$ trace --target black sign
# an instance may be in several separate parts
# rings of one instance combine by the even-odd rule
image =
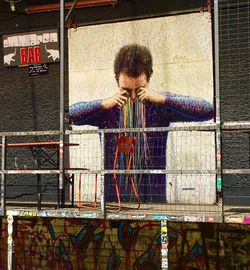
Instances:
[[[29,68],[29,75],[31,76],[35,76],[43,74],[47,74],[48,72],[48,66],[45,64],[39,64],[37,65],[30,65]]]

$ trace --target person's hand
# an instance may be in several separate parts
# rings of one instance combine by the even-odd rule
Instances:
[[[137,90],[137,96],[139,100],[139,101],[143,102],[147,101],[152,103],[155,104],[159,104],[157,105],[164,104],[165,102],[165,95],[164,95],[160,93],[144,87],[142,87]]]
[[[110,109],[114,107],[117,107],[122,108],[126,103],[128,98],[128,94],[126,90],[123,90],[121,91],[115,95],[109,98],[103,100],[102,103],[102,108],[105,109]]]

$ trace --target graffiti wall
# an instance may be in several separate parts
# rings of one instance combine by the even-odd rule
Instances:
[[[100,220],[60,219],[52,218],[38,219],[32,218],[30,219],[18,219],[17,224],[17,235],[15,243],[15,259],[17,269],[39,269],[43,270],[48,269],[69,269],[73,270],[94,269],[106,270],[127,269],[136,269],[134,270],[144,269],[159,270],[161,263],[161,251],[160,222],[134,222],[126,221],[112,222]]]
[[[169,261],[164,263],[170,270],[185,269],[200,270],[237,269],[246,270],[250,269],[250,227],[246,225],[233,224],[187,223],[177,223],[169,222],[167,226],[168,242],[162,238],[166,231],[164,223],[161,231],[161,222],[115,221],[45,218],[17,218],[15,225],[15,233],[14,258],[16,269],[20,270],[69,269],[79,270],[83,269],[110,270],[126,269],[141,270],[159,270],[163,268],[162,257],[166,257],[160,249],[168,247],[166,255]],[[6,219],[1,219],[0,250],[0,270],[7,270],[7,224]]]
[[[169,223],[168,229],[169,243],[168,247],[169,269],[195,270],[196,269],[203,270],[211,269],[209,270],[227,269],[225,270],[238,269],[246,270],[250,269],[250,227],[245,225],[231,224],[219,224],[201,223],[197,224],[191,223]]]
[[[0,219],[0,226],[1,230],[0,235],[0,270],[8,269],[7,268],[7,234],[7,224],[5,219],[1,218]]]

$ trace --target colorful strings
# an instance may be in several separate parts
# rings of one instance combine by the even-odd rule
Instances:
[[[128,98],[127,102],[121,111],[120,116],[120,125],[119,123],[120,128],[146,128],[146,109],[144,104],[137,99],[133,102],[132,98]],[[147,169],[149,161],[149,149],[147,140],[147,136],[146,132],[138,131],[136,132],[127,132],[123,135],[127,136],[131,136],[135,137],[135,141],[133,161],[133,169]],[[123,169],[125,164],[127,164],[128,160],[128,156],[124,155],[122,159],[121,158],[119,162]],[[135,182],[137,186],[137,190],[143,176],[135,174],[134,177]],[[128,183],[128,175],[126,178],[126,187]]]

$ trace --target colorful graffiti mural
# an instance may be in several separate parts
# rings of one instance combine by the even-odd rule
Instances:
[[[169,242],[168,249],[169,269],[196,270],[194,269],[214,270],[231,269],[236,270],[240,269],[245,270],[250,270],[250,226],[235,224],[223,224],[201,223],[168,223],[168,232]]]
[[[16,269],[20,270],[29,269],[34,269],[38,270],[51,269],[59,270],[64,269],[70,270],[97,269],[111,270],[126,269],[141,270],[145,269],[156,270],[161,270],[161,237],[160,222],[116,221],[91,220],[71,219],[43,218],[26,218],[24,219],[18,219],[16,226],[17,233],[15,241],[15,255]]]
[[[166,226],[161,228],[161,221],[115,221],[72,219],[52,218],[42,218],[30,217],[24,218],[16,217],[14,229],[14,250],[13,259],[16,270],[41,270],[48,269],[59,270],[63,269],[70,270],[124,270],[158,270],[163,269],[162,258],[162,249],[164,242],[168,249],[168,269],[173,270],[196,270],[220,270],[224,269],[235,270],[250,270],[250,226],[237,224],[191,223],[180,223],[168,222]],[[7,219],[1,219],[0,250],[0,270],[7,270],[7,261],[8,249],[7,245],[8,231]],[[167,231],[168,239],[163,239],[161,233]]]

